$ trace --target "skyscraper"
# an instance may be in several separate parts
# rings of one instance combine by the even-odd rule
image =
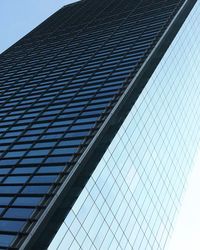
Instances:
[[[173,219],[179,205],[186,178],[198,149],[199,131],[199,88],[196,78],[198,74],[197,61],[192,58],[191,42],[186,39],[195,22],[197,8],[187,17],[196,1],[182,0],[142,0],[138,1],[122,0],[85,0],[64,7],[38,27],[1,55],[0,64],[1,98],[0,129],[1,133],[0,146],[0,176],[1,180],[0,191],[0,249],[46,249],[60,226],[61,228],[49,248],[56,249],[164,249],[169,234],[173,226]],[[186,18],[186,22],[171,46],[169,46]],[[185,40],[177,41],[183,33]],[[191,69],[188,59],[194,64]],[[181,46],[186,40],[187,46]],[[193,44],[193,51],[198,39]],[[167,50],[166,56],[160,61]]]

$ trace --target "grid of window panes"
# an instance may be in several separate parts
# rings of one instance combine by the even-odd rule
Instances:
[[[200,129],[200,87],[199,83],[200,67],[200,35],[198,31],[200,22],[200,3],[198,2],[154,73],[134,106],[83,190],[51,244],[48,250],[80,249],[84,250],[103,249],[114,250],[118,249],[151,250],[162,250],[167,248],[167,240],[172,232],[174,219],[178,209],[189,172],[194,164],[196,155],[199,151]]]
[[[159,39],[172,19],[184,2],[183,0],[149,0],[131,1],[127,0],[93,1],[87,0],[65,7],[0,56],[0,64],[0,157],[0,249],[7,249],[10,245],[17,246],[19,240],[24,240],[65,178],[69,173],[80,155],[84,150],[121,95],[128,84]]]

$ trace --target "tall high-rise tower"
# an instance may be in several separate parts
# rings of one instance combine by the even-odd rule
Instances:
[[[67,5],[6,51],[0,57],[0,195],[0,249],[76,249],[164,249],[169,235],[173,227],[174,218],[179,205],[189,171],[192,167],[198,147],[200,136],[200,100],[199,96],[200,88],[198,80],[200,54],[198,46],[200,38],[194,31],[199,21],[199,4],[194,0],[84,0]]]

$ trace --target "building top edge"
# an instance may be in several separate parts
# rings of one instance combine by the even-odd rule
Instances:
[[[86,0],[78,0],[76,1],[65,5],[61,8],[65,8],[70,7],[85,1]]]

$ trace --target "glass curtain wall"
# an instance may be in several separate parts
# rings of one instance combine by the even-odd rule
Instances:
[[[102,249],[134,249],[149,250],[166,249],[168,240],[173,232],[174,221],[181,202],[188,175],[192,168],[199,148],[200,132],[200,36],[198,30],[200,26],[200,4],[198,1],[143,91],[92,175],[55,237],[48,249],[52,250],[81,249],[85,250]]]

